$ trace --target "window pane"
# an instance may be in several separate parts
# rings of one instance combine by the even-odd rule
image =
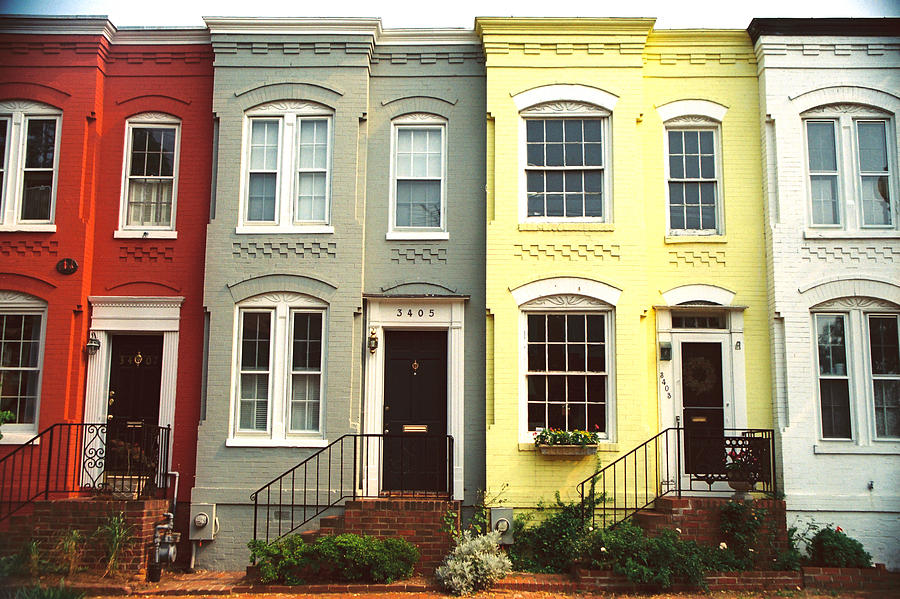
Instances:
[[[900,375],[900,336],[898,336],[898,316],[869,316],[869,330],[871,365],[871,374],[876,375]]]
[[[546,316],[542,315],[528,315],[527,319],[528,333],[528,341],[545,341],[545,330]]]
[[[816,315],[817,329],[817,339],[819,362],[819,375],[847,376],[845,339],[844,334],[844,318],[839,315]]]
[[[53,171],[25,171],[23,179],[23,193],[20,220],[35,220],[46,221],[50,220],[51,211]]]
[[[293,324],[293,336],[292,367],[294,371],[301,370],[319,370],[321,363],[321,339],[322,313],[299,313],[294,313]]]
[[[526,120],[526,138],[527,142],[542,142],[544,138],[544,121],[540,120]]]
[[[837,170],[834,124],[829,122],[807,122],[807,130],[809,161],[809,170],[815,172],[833,172]]]
[[[168,226],[171,222],[173,180],[131,178],[129,182],[128,197],[128,209],[126,219],[127,225],[132,226],[146,225],[155,226]]]
[[[249,190],[248,221],[275,221],[275,199],[277,175],[274,173],[250,173]]]
[[[5,172],[6,164],[6,160],[7,126],[8,120],[4,119],[0,119],[0,173]],[[4,178],[0,175],[0,182],[1,184]]]
[[[275,120],[254,120],[252,124],[251,139],[250,170],[277,170],[278,131],[279,121]]]
[[[824,438],[851,438],[849,399],[849,385],[847,379],[820,379],[820,388],[822,423],[822,434]]]
[[[550,315],[546,317],[547,321],[548,340],[552,342],[558,342],[565,341],[565,316],[561,315]]]
[[[713,131],[699,131],[700,145],[700,154],[714,154]]]
[[[683,132],[679,131],[668,131],[669,153],[672,154],[683,154]]]
[[[838,204],[837,185],[837,176],[826,176],[816,175],[811,177],[812,213],[813,224],[838,224],[840,221]]]
[[[242,323],[242,339],[241,368],[245,370],[269,370],[270,329],[271,313],[248,312],[243,314]]]
[[[28,119],[27,124],[26,155],[25,168],[41,168],[52,169],[54,161],[56,124],[56,119]]]
[[[891,207],[889,193],[889,181],[887,176],[861,176],[861,183],[864,223],[866,225],[892,225]]]
[[[900,379],[874,381],[874,400],[876,423],[876,436],[881,437],[900,437]]]
[[[888,166],[885,127],[885,122],[857,122],[859,161],[859,167],[861,172],[888,172]]]
[[[317,374],[293,374],[291,382],[290,431],[317,431],[319,427],[320,397],[320,385],[321,377]]]
[[[440,181],[402,180],[397,182],[397,195],[396,226],[401,227],[405,226],[412,227],[440,227],[441,216],[440,195]]]

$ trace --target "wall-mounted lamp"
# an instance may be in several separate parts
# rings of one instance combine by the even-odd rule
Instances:
[[[659,357],[660,361],[672,361],[672,346],[671,342],[660,342],[659,347]]]
[[[374,354],[378,347],[378,343],[379,341],[376,332],[376,330],[373,326],[370,330],[370,334],[367,341],[367,346],[370,352],[370,353]]]
[[[100,340],[96,336],[94,332],[91,332],[89,338],[86,343],[85,350],[88,355],[92,356],[96,354],[99,350],[101,346]]]

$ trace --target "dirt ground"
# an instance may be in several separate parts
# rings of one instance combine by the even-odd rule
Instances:
[[[888,592],[859,591],[839,593],[783,590],[768,592],[679,593],[643,595],[627,594],[591,594],[525,591],[488,591],[469,596],[472,599],[581,599],[604,598],[629,599],[765,599],[784,597],[798,599],[897,599],[898,595]],[[338,593],[316,594],[235,594],[222,596],[231,599],[297,599],[303,597],[314,597],[318,599],[346,599],[350,597],[371,597],[375,599],[447,599],[449,595],[437,592],[396,592],[394,593]],[[142,596],[142,599],[162,599],[171,596],[161,595]],[[108,596],[95,599],[121,599],[121,597]],[[203,596],[182,596],[186,599]]]

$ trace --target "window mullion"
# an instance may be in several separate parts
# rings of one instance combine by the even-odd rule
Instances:
[[[298,168],[299,124],[296,114],[288,113],[283,116],[283,129],[280,133],[279,145],[280,151],[278,170],[278,185],[277,211],[277,225],[288,226],[293,224],[295,217],[295,207],[296,199],[295,180],[298,176]]]

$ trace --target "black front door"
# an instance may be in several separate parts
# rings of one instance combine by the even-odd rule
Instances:
[[[163,337],[159,335],[117,335],[112,338],[112,351],[109,381],[106,468],[107,472],[127,472],[132,473],[145,470],[158,460],[158,431]]]
[[[681,342],[682,400],[685,443],[685,472],[689,474],[702,474],[717,473],[723,470],[724,422],[722,355],[722,344],[717,342]]]
[[[385,331],[384,415],[383,491],[432,491],[439,492],[447,490],[447,331]]]

